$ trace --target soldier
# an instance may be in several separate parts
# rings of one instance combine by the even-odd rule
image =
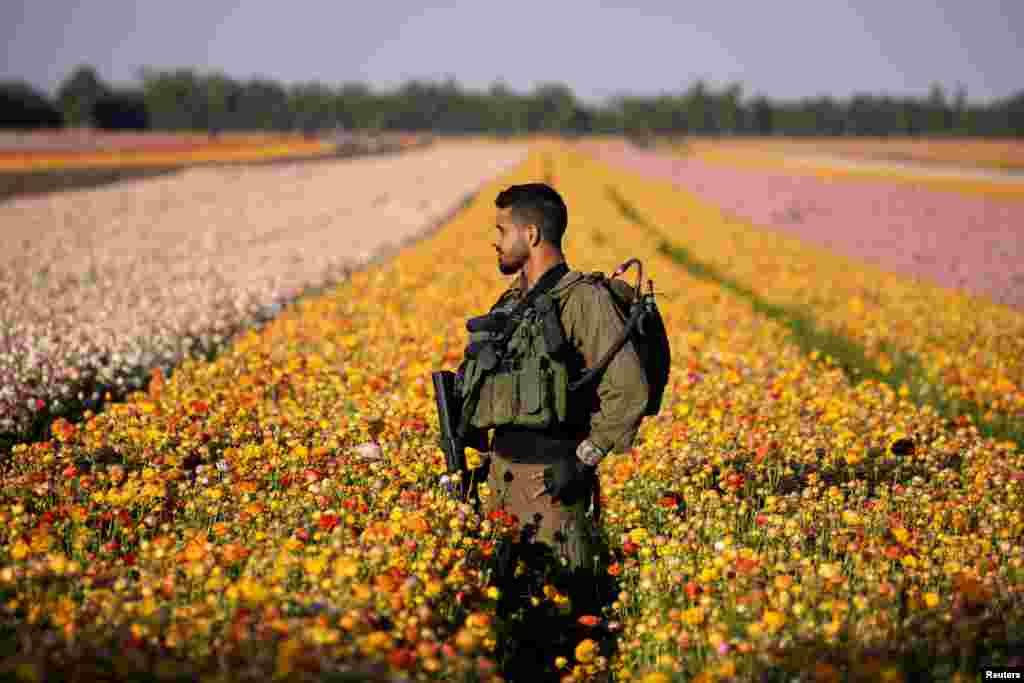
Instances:
[[[572,595],[575,607],[596,608],[594,564],[597,552],[596,531],[588,509],[595,495],[596,467],[609,452],[631,448],[648,400],[648,388],[641,362],[631,343],[626,343],[597,378],[570,394],[566,386],[596,364],[622,335],[625,323],[607,293],[580,273],[569,269],[560,245],[567,225],[567,209],[559,193],[544,183],[511,186],[497,196],[496,248],[500,273],[519,276],[491,310],[507,311],[540,292],[548,295],[543,306],[539,297],[536,307],[556,311],[564,341],[559,351],[532,365],[530,354],[540,348],[552,353],[551,342],[519,338],[518,368],[541,367],[544,386],[538,389],[528,375],[516,375],[514,380],[485,383],[475,408],[474,427],[495,429],[489,447],[487,481],[489,494],[483,501],[485,514],[502,510],[517,516],[524,528],[521,543],[500,553],[505,566],[499,566],[498,581],[507,585],[517,562],[542,554],[565,559],[574,577]],[[559,418],[544,427],[529,426],[534,417],[544,412],[542,403],[552,405]],[[472,343],[466,357],[475,355]],[[532,395],[540,397],[531,405]]]

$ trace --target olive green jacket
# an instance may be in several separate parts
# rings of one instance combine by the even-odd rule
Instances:
[[[605,452],[623,452],[632,448],[648,399],[648,387],[640,360],[630,341],[617,353],[597,379],[569,396],[569,413],[589,422],[589,440]],[[570,369],[570,380],[576,379],[586,369],[594,366],[624,331],[624,321],[608,295],[597,286],[585,282],[577,284],[584,273],[570,270],[550,291],[550,295],[557,301],[566,338],[575,350],[574,367]],[[517,298],[523,295],[526,284],[525,275],[520,271],[513,284],[502,296]]]

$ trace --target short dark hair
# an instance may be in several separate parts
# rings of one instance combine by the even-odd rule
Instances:
[[[520,225],[534,224],[538,227],[541,238],[559,248],[567,226],[567,208],[562,198],[555,189],[544,183],[531,183],[511,186],[499,193],[495,201],[496,206],[501,209],[510,208],[513,219]]]

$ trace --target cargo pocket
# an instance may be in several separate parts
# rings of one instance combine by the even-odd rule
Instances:
[[[490,386],[491,426],[507,425],[513,421],[516,384],[516,375],[503,372],[492,376],[489,382]]]
[[[534,358],[524,362],[521,372],[516,373],[519,408],[517,412],[517,423],[525,426],[536,427],[545,427],[551,424],[552,412],[550,408],[549,371],[542,363],[542,359]]]

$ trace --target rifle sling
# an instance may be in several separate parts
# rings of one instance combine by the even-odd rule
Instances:
[[[588,369],[582,376],[575,381],[569,384],[569,391],[575,391],[589,382],[603,370],[609,364],[612,359],[625,345],[632,329],[639,319],[643,312],[642,306],[635,306],[626,322],[622,333],[616,341],[596,364],[593,368]]]

